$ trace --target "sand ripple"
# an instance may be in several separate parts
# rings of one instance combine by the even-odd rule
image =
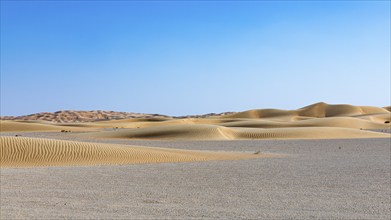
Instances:
[[[165,162],[184,162],[197,161],[220,160],[233,160],[262,157],[268,155],[245,153],[221,152],[208,152],[158,148],[135,146],[91,143],[70,141],[21,137],[12,137],[2,136],[0,139],[1,146],[0,151],[1,167],[37,166],[60,166],[83,165],[116,164],[160,163]]]
[[[391,138],[390,134],[348,128],[332,127],[305,127],[283,128],[270,128],[266,129],[260,128],[228,127],[213,125],[176,125],[172,126],[167,126],[151,127],[136,129],[126,129],[119,131],[110,131],[94,132],[82,134],[79,136],[95,138],[122,138],[145,139],[167,139],[202,140],[224,140],[247,139],[328,139],[351,138]]]

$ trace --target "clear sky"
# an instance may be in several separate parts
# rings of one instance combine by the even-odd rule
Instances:
[[[358,105],[390,106],[390,1],[280,1],[239,2],[231,1],[200,2],[154,1],[146,2],[116,1],[1,1],[1,115],[20,115],[46,111],[69,110],[107,110],[181,115],[268,108],[296,109],[316,102],[324,101],[332,104],[343,103]]]

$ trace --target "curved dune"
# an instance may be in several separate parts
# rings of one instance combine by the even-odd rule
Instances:
[[[203,125],[192,124],[188,125],[186,124],[184,125],[180,125],[158,126],[150,127],[135,129],[127,129],[116,131],[108,131],[96,132],[85,134],[81,134],[81,136],[85,136],[97,138],[125,138],[148,139],[194,139],[198,140],[202,139],[213,140],[223,140],[230,139],[226,137],[226,132],[222,131],[229,129],[221,126],[213,125],[209,125],[201,124]]]
[[[261,154],[240,153],[228,152],[209,152],[158,148],[134,146],[109,144],[90,143],[69,141],[46,139],[18,137],[12,137],[2,136],[0,139],[1,146],[0,151],[1,167],[52,166],[100,165],[101,164],[128,164],[151,163],[176,162],[204,161],[215,160],[232,160],[265,157],[271,157],[271,155]]]
[[[252,118],[250,119],[259,118],[264,118],[277,117],[281,117],[286,118],[286,117],[290,118],[291,117],[298,116],[298,114],[294,111],[287,110],[273,109],[253,109],[255,110],[250,110],[236,113],[228,115],[222,116],[220,117],[225,118]]]
[[[326,103],[320,102],[295,110],[266,109],[251,110],[228,115],[220,117],[227,118],[263,118],[280,117],[291,118],[297,116],[309,117],[320,118],[328,117],[345,116],[353,116],[365,114],[389,113],[388,109],[383,108],[367,106],[356,106],[343,104],[335,105],[331,105]]]
[[[391,126],[390,122],[391,120],[391,112],[387,113],[370,114],[354,116],[357,118],[363,119],[369,121],[386,125],[386,126]],[[391,127],[387,127],[389,128]]]
[[[136,129],[127,129],[119,131],[108,131],[88,133],[79,135],[96,138],[122,138],[145,139],[177,139],[200,140],[223,140],[246,139],[322,139],[345,138],[387,138],[391,137],[390,134],[348,128],[330,127],[305,127],[283,128],[271,128],[267,129],[259,128],[226,127],[214,125],[177,125],[173,126],[168,126],[152,127]]]
[[[223,140],[249,138],[269,138],[268,133],[276,138],[351,138],[376,137],[383,134],[372,134],[358,129],[391,129],[391,112],[386,108],[382,108],[367,106],[356,106],[343,104],[335,105],[320,102],[295,110],[266,109],[250,110],[227,115],[204,118],[173,118],[165,117],[133,118],[105,121],[82,122],[72,123],[53,123],[42,121],[8,121],[0,120],[1,126],[1,132],[38,131],[78,131],[91,132],[86,136],[110,138],[170,139]],[[344,130],[339,134],[333,132],[333,131],[339,128],[349,128],[353,130]],[[285,130],[275,131],[276,130],[269,131],[261,129],[277,129],[290,128],[288,135]],[[317,131],[323,127],[323,132],[331,132],[327,135]],[[254,129],[244,131],[245,127]],[[302,132],[302,128],[307,128],[306,132]]]
[[[382,119],[378,118],[376,119],[369,118],[366,120],[358,118],[346,117],[332,117],[328,118],[313,118],[305,120],[283,122],[258,119],[260,120],[246,120],[224,123],[219,124],[226,127],[238,127],[261,128],[273,128],[296,127],[339,127],[344,128],[367,129],[383,129],[391,127],[383,122],[387,120],[383,118]]]
[[[64,130],[75,131],[79,131],[86,130],[81,128],[76,127],[64,126],[54,124],[42,123],[28,121],[24,122],[16,121],[11,121],[1,120],[0,123],[0,131],[3,132],[14,132],[35,131],[59,131]]]
[[[355,129],[334,127],[303,127],[299,128],[295,127],[296,128],[272,128],[268,129],[246,128],[235,128],[232,133],[236,139],[339,139],[362,138],[390,138],[391,136],[390,134],[361,130]]]

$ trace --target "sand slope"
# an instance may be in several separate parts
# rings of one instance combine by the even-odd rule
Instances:
[[[385,117],[390,115],[382,115],[377,117],[373,116],[368,116],[364,119],[351,117],[341,117],[319,118],[311,118],[306,120],[288,121],[289,122],[279,121],[265,120],[261,119],[255,120],[245,120],[232,122],[222,123],[220,125],[228,127],[240,127],[263,128],[272,128],[295,127],[335,127],[363,129],[381,129],[389,127],[382,122],[386,120],[386,118],[380,118]]]
[[[3,132],[12,132],[19,131],[17,132],[32,131],[58,131],[60,132],[62,130],[77,131],[86,130],[80,128],[76,126],[67,126],[59,124],[50,124],[46,122],[36,122],[28,121],[24,122],[16,121],[12,121],[0,120],[0,131]]]
[[[87,111],[83,111],[65,110],[66,111],[49,112],[45,112],[28,115],[20,116],[6,116],[0,117],[0,119],[7,120],[42,120],[46,121],[62,123],[75,122],[88,122],[106,120],[120,119],[133,118],[165,118],[169,116],[154,114],[147,114],[127,112],[104,111],[100,110]]]
[[[355,138],[378,137],[389,137],[382,134],[359,130],[374,129],[391,129],[391,112],[384,108],[365,106],[357,106],[342,104],[332,105],[320,102],[295,110],[265,109],[258,109],[218,116],[203,118],[187,118],[157,117],[160,115],[145,115],[144,119],[140,113],[136,118],[128,118],[117,120],[98,121],[103,117],[132,116],[125,114],[121,116],[114,112],[85,112],[86,115],[82,115],[80,110],[76,115],[69,111],[55,113],[50,115],[58,119],[67,121],[77,118],[86,118],[92,122],[54,123],[44,121],[1,121],[1,132],[38,131],[49,131],[58,132],[62,130],[91,132],[83,136],[98,138],[127,138],[150,139],[169,139],[224,140],[238,139],[290,138]],[[267,129],[284,129],[282,130],[265,130]]]
[[[2,136],[0,139],[0,151],[1,167],[44,166],[64,166],[87,165],[112,164],[126,164],[149,163],[176,162],[198,161],[219,160],[230,160],[256,158],[263,157],[267,157],[272,155],[261,154],[222,152],[209,152],[169,149],[122,145],[89,143],[57,140],[19,137],[12,137]]]
[[[389,113],[388,109],[378,107],[364,106],[356,106],[343,104],[335,105],[331,105],[326,103],[320,102],[295,110],[266,109],[262,109],[252,110],[246,111],[220,117],[229,118],[263,118],[282,117],[286,117],[293,118],[296,116],[310,117],[319,118],[329,117],[344,116],[354,116],[364,114],[368,114]]]
[[[268,129],[256,128],[228,127],[213,125],[175,125],[171,126],[167,126],[151,127],[135,129],[126,129],[118,131],[106,131],[81,134],[81,136],[95,138],[122,138],[145,139],[176,139],[199,140],[223,140],[246,139],[324,139],[347,138],[387,138],[391,137],[390,134],[355,129],[334,127],[306,127],[284,128],[272,128]]]

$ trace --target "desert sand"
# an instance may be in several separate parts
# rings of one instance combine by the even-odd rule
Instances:
[[[184,219],[214,218],[231,219],[309,219],[314,218],[333,219],[389,219],[391,204],[390,174],[391,116],[390,108],[317,103],[296,110],[258,109],[232,113],[211,114],[188,117],[173,117],[155,114],[144,114],[104,111],[63,111],[14,117],[2,117],[0,137],[1,219],[60,219],[106,218],[111,219],[152,219],[163,218]]]
[[[88,143],[82,142],[34,138],[1,136],[0,141],[1,147],[0,151],[1,167],[21,167],[44,166],[94,165],[111,164],[128,164],[151,163],[174,162],[209,161],[210,160],[230,160],[256,158],[268,156],[260,154],[219,152],[207,152],[184,150],[169,149],[163,148],[155,148],[136,146],[109,144]]]
[[[264,109],[252,110],[229,114],[216,114],[191,118],[175,118],[154,114],[154,115],[106,111],[60,111],[53,113],[42,113],[10,118],[14,120],[1,120],[1,133],[14,132],[16,136],[22,136],[30,132],[67,133],[68,140],[78,139],[93,140],[98,143],[93,144],[45,139],[36,139],[17,137],[2,137],[1,160],[1,166],[49,166],[115,164],[146,163],[213,160],[236,159],[241,159],[254,157],[254,155],[238,152],[229,154],[213,152],[187,152],[162,149],[150,149],[145,147],[110,145],[103,145],[99,143],[107,139],[142,140],[239,140],[272,139],[302,139],[391,138],[389,133],[376,132],[371,130],[390,128],[391,112],[384,108],[365,106],[339,105],[331,105],[324,103],[317,103],[295,110]],[[112,119],[116,117],[123,117],[117,120],[102,120],[102,118]],[[85,120],[82,122],[74,122],[78,120]]]
[[[213,161],[174,163],[160,163],[129,165],[79,166],[60,166],[25,168],[1,168],[0,187],[1,219],[194,219],[375,219],[389,219],[391,212],[390,139],[384,138],[375,139],[301,140],[252,140],[206,141],[187,140],[175,141],[120,139],[103,139],[108,143],[118,143],[177,149],[197,150],[254,152],[258,151],[285,156],[258,159]],[[50,138],[60,134],[50,133]],[[49,133],[41,132],[40,136]],[[69,134],[62,134],[64,138]]]
[[[295,110],[261,109],[241,112],[208,117],[198,116],[194,118],[175,118],[156,114],[152,115],[131,113],[118,113],[106,111],[93,111],[86,113],[82,111],[61,111],[54,113],[46,113],[44,117],[39,114],[15,117],[10,120],[1,120],[1,132],[48,131],[59,131],[63,130],[79,132],[99,131],[102,137],[115,137],[115,134],[111,134],[108,130],[128,129],[128,135],[118,133],[118,137],[137,138],[155,138],[170,137],[189,139],[206,139],[269,138],[268,134],[274,138],[342,138],[345,134],[346,138],[366,137],[371,138],[377,135],[366,131],[358,132],[356,130],[379,129],[391,129],[391,112],[385,108],[365,106],[339,105],[331,105],[324,103],[317,103]],[[117,116],[128,117],[114,120],[102,120],[102,112],[107,113],[103,116],[109,119]],[[278,130],[264,130],[273,128],[291,128]],[[327,128],[324,132],[319,128]],[[31,120],[37,117],[41,120]],[[246,128],[260,128],[250,130]],[[309,128],[305,132],[302,128]],[[62,123],[53,123],[61,120]],[[336,137],[331,133],[339,134]],[[94,121],[94,113],[97,114]],[[100,136],[93,134],[94,137]],[[338,128],[347,128],[342,130]],[[318,130],[320,132],[312,132]],[[303,132],[307,134],[303,136]]]

